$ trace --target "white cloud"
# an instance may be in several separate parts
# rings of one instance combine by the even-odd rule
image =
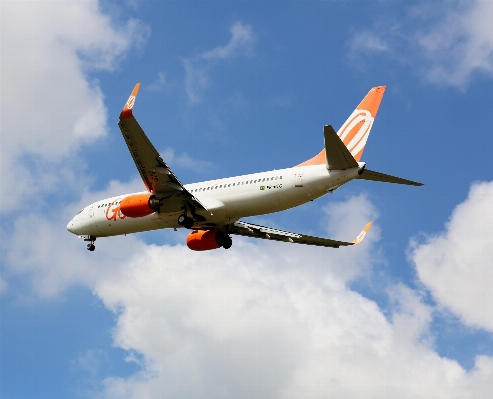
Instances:
[[[490,24],[493,19],[493,1],[475,1],[464,4],[459,2],[457,9],[450,9],[444,13],[442,20],[425,32],[418,33],[418,42],[424,51],[429,63],[427,75],[431,81],[443,84],[462,87],[468,83],[472,75],[476,72],[481,72],[493,77],[493,31]]]
[[[378,52],[385,52],[389,50],[387,44],[379,37],[373,33],[367,31],[365,32],[359,32],[354,35],[350,43],[350,50],[354,57],[355,53],[363,52],[373,53]]]
[[[102,274],[111,273],[128,259],[141,251],[143,245],[135,235],[97,240],[98,256],[94,257],[86,250],[84,242],[66,230],[66,225],[75,214],[81,209],[94,201],[125,193],[136,192],[146,190],[140,177],[125,184],[112,180],[104,191],[82,193],[79,202],[55,209],[53,214],[38,213],[34,211],[25,213],[17,217],[9,231],[2,231],[2,262],[11,277],[20,277],[31,285],[29,290],[17,292],[19,296],[55,297],[62,292],[75,285],[82,285],[91,288]]]
[[[474,370],[467,372],[455,361],[441,357],[434,351],[429,329],[433,309],[423,303],[419,295],[404,286],[391,287],[389,292],[394,304],[389,320],[375,303],[348,288],[349,282],[367,273],[373,262],[378,229],[373,228],[361,245],[349,248],[327,249],[235,237],[233,248],[199,253],[191,251],[184,245],[145,245],[136,235],[98,240],[96,253],[87,251],[83,242],[65,231],[61,223],[36,214],[19,218],[8,242],[3,242],[10,273],[29,277],[38,296],[53,296],[76,283],[89,287],[117,317],[113,333],[114,345],[130,352],[129,361],[137,361],[142,370],[128,377],[112,377],[104,379],[102,397],[115,397],[209,396],[237,397],[240,392],[246,397],[319,397],[338,396],[379,398],[386,395],[427,398],[439,394],[445,397],[474,397],[492,391],[493,360],[486,356],[477,357]],[[375,217],[375,210],[365,196],[359,196],[324,207],[322,223],[334,238],[351,239],[367,221]],[[103,193],[90,193],[82,202],[133,189],[115,182]],[[80,205],[60,211],[60,219],[68,219]],[[82,363],[93,369],[92,356],[87,356]]]
[[[219,46],[210,51],[203,53],[200,58],[213,61],[232,57],[240,55],[250,55],[254,44],[254,37],[251,26],[242,23],[239,21],[234,23],[230,29],[231,39],[227,45],[223,46]]]
[[[431,292],[437,302],[457,315],[467,324],[493,331],[493,292],[490,285],[493,280],[493,237],[490,232],[493,224],[493,182],[473,183],[468,197],[463,203],[457,206],[447,224],[444,232],[427,238],[425,243],[420,244],[414,243],[411,256],[416,266],[419,278]]]
[[[111,377],[105,380],[105,396],[134,398],[167,396],[222,397],[275,397],[284,398],[319,397],[380,398],[384,396],[426,398],[441,395],[448,398],[473,397],[491,392],[493,385],[493,360],[485,356],[477,359],[475,369],[468,373],[456,362],[439,356],[427,337],[432,310],[411,290],[402,286],[395,287],[391,294],[396,304],[391,321],[387,319],[375,303],[348,289],[331,267],[344,260],[334,251],[306,251],[288,244],[258,245],[240,240],[229,251],[221,250],[205,253],[190,253],[185,246],[149,247],[141,257],[135,258],[117,273],[98,283],[94,292],[119,316],[113,337],[117,346],[140,353],[144,359],[142,371],[128,378]],[[345,261],[351,265],[368,256],[367,250],[353,258],[352,248],[343,250],[348,256]]]
[[[161,72],[158,72],[158,76],[154,82],[147,86],[147,90],[156,92],[161,91],[166,87],[167,82],[165,76],[165,74]]]
[[[463,88],[468,84],[474,74],[481,73],[489,77],[493,77],[493,31],[490,24],[493,19],[493,2],[476,0],[467,2],[451,2],[423,3],[418,6],[412,6],[402,19],[393,22],[379,19],[372,32],[368,30],[356,32],[350,42],[350,58],[372,55],[378,56],[382,54],[403,64],[411,66],[427,80],[438,85],[452,86]]]
[[[203,92],[210,85],[209,70],[218,61],[243,55],[251,55],[255,42],[255,38],[251,26],[238,21],[230,27],[231,38],[230,42],[224,46],[219,46],[211,50],[194,57],[182,60],[185,70],[185,91],[191,104],[196,104],[200,102]]]
[[[186,153],[176,154],[175,149],[171,148],[167,148],[163,151],[159,153],[165,161],[171,168],[178,167],[186,169],[193,170],[199,173],[207,173],[215,169],[215,165],[211,162],[192,158]]]
[[[22,198],[34,191],[40,193],[50,191],[61,181],[53,170],[59,167],[62,160],[75,156],[77,148],[82,144],[94,141],[106,134],[106,109],[103,102],[103,95],[96,81],[88,78],[88,72],[96,70],[112,70],[132,45],[141,45],[149,31],[140,21],[129,20],[118,29],[110,18],[101,12],[97,1],[77,2],[2,2],[1,25],[2,42],[0,83],[2,88],[1,95],[1,159],[2,181],[1,190],[2,212],[18,208]]]

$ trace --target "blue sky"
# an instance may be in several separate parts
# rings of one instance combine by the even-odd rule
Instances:
[[[489,397],[493,378],[492,239],[489,229],[493,222],[493,178],[489,161],[493,138],[489,116],[493,97],[492,2],[101,2],[5,2],[1,4],[1,156],[0,393],[2,398],[157,397],[364,397],[400,396]],[[372,86],[388,86],[363,156],[368,168],[425,183],[421,188],[354,181],[332,194],[299,208],[249,219],[287,230],[347,240],[355,235],[368,219],[376,222],[361,248],[330,250],[236,238],[232,249],[193,253],[184,246],[186,232],[161,231],[97,240],[97,250],[90,254],[83,243],[64,229],[75,212],[95,200],[144,188],[116,124],[118,116],[136,81],[142,84],[133,114],[181,181],[185,183],[293,166],[317,154],[323,146],[322,126],[331,123],[337,130]]]

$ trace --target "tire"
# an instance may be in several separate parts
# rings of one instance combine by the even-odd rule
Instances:
[[[94,244],[89,244],[88,243],[87,248],[89,251],[94,251],[95,249],[95,248]]]
[[[228,234],[221,231],[218,231],[216,235],[216,244],[226,249],[229,249],[232,245],[232,241]]]
[[[183,226],[188,229],[191,229],[193,226],[195,222],[193,218],[187,217],[185,217],[185,222],[184,220]]]
[[[223,245],[222,245],[224,249],[228,249],[231,248],[232,244],[232,239],[228,236]]]
[[[184,214],[183,214],[179,216],[177,221],[179,225],[184,226],[185,222],[187,218],[188,217]]]

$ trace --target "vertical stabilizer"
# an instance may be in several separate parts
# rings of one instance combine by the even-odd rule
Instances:
[[[371,89],[369,92],[339,130],[338,135],[346,146],[356,161],[359,162],[366,144],[372,125],[387,86],[378,86]]]
[[[387,86],[378,86],[371,89],[365,97],[339,130],[337,134],[351,154],[355,161],[359,162],[366,144],[372,125]],[[326,164],[326,151],[324,148],[321,152],[312,158],[295,166],[304,166]]]

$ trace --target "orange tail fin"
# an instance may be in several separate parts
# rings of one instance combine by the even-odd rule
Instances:
[[[359,162],[366,144],[372,125],[387,86],[378,86],[371,89],[369,92],[339,130],[338,135],[341,139],[357,162]]]
[[[337,134],[346,146],[355,160],[359,162],[366,144],[372,125],[387,86],[378,86],[371,89],[365,97],[339,130]],[[296,166],[300,166],[317,165],[326,163],[326,152],[324,148],[321,152],[314,157]]]

